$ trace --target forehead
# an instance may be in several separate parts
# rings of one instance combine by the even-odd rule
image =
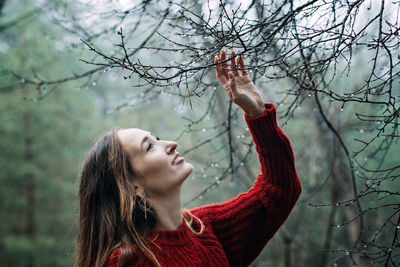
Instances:
[[[132,151],[132,150],[136,151],[141,149],[140,145],[142,141],[146,136],[150,136],[151,134],[150,132],[136,128],[130,128],[128,129],[118,130],[118,135],[123,145],[128,150]]]

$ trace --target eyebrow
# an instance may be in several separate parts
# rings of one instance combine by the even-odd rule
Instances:
[[[142,151],[143,151],[143,144],[148,140],[148,136],[145,136],[142,141],[140,146]]]

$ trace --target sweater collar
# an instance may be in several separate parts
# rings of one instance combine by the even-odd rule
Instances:
[[[186,222],[184,218],[182,218],[182,224],[175,230],[159,230],[155,229],[150,232],[149,238],[157,243],[162,243],[166,245],[177,246],[186,244],[190,239],[193,234],[187,226]]]

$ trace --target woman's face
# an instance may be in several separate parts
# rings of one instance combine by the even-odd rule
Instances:
[[[181,186],[185,179],[191,174],[193,167],[191,164],[185,162],[176,150],[177,144],[171,141],[158,140],[148,132],[140,129],[132,128],[118,131],[118,135],[124,148],[128,151],[130,158],[130,162],[136,175],[139,185],[148,192],[151,196],[158,195],[164,195]]]

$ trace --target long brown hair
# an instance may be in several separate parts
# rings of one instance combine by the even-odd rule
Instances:
[[[140,206],[144,204],[135,193],[133,182],[135,175],[134,171],[129,162],[129,158],[118,137],[117,131],[110,131],[98,140],[89,152],[82,169],[78,196],[79,214],[77,243],[73,266],[82,267],[103,266],[114,249],[121,248],[122,255],[119,266],[123,266],[132,254],[131,246],[136,245],[150,261],[160,267],[158,260],[148,246],[146,237],[155,227],[157,220],[153,209],[147,204],[147,216]],[[201,234],[204,229],[203,223],[196,217],[182,209],[183,214],[189,228],[194,234]],[[201,228],[197,233],[191,226],[193,216],[200,222]]]

